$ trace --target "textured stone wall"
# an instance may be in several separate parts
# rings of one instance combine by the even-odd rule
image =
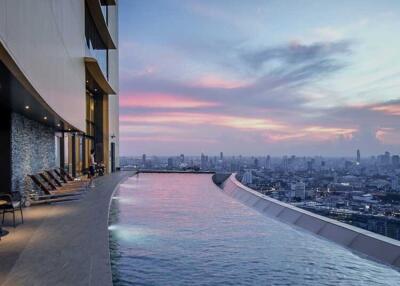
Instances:
[[[55,132],[53,128],[47,126],[27,118],[14,112],[11,116],[11,154],[12,176],[11,184],[12,186],[12,190],[22,192],[29,190],[36,189],[33,185],[31,181],[27,176],[29,174],[34,174],[42,171],[46,169],[55,168],[56,164],[55,151]]]

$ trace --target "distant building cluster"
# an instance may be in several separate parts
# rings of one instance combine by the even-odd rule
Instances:
[[[400,162],[399,155],[386,152],[380,155],[363,158],[360,150],[356,150],[354,158],[327,158],[319,156],[311,157],[285,156],[281,157],[261,156],[224,156],[223,151],[217,156],[210,156],[202,153],[198,156],[186,156],[182,154],[174,156],[156,156],[148,157],[145,153],[140,157],[120,157],[121,167],[126,169],[211,171],[220,172],[236,172],[239,180],[245,185],[264,194],[280,200],[319,214],[324,215],[378,233],[400,240]]]

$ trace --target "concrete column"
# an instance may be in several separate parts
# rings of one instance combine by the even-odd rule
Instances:
[[[11,162],[11,117],[10,113],[6,112],[0,112],[0,156],[1,160],[0,169],[1,178],[0,183],[0,193],[6,193],[10,192],[11,188],[11,169],[12,171]]]

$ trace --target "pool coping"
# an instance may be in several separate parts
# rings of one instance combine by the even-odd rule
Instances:
[[[347,224],[311,212],[280,201],[260,193],[250,188],[245,186],[236,179],[236,173],[232,173],[220,186],[221,190],[225,193],[263,214],[288,224],[305,230],[317,236],[334,242],[360,255],[370,259],[387,265],[399,271],[400,269],[400,241],[387,237]]]

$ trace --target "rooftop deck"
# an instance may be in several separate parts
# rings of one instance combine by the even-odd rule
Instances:
[[[3,237],[0,243],[0,285],[112,285],[112,279],[110,265],[108,241],[108,207],[113,191],[120,181],[133,173],[131,172],[121,172],[95,179],[96,187],[88,191],[80,200],[55,204],[36,206],[24,209],[24,215],[25,223],[14,228],[5,226],[9,234]]]

